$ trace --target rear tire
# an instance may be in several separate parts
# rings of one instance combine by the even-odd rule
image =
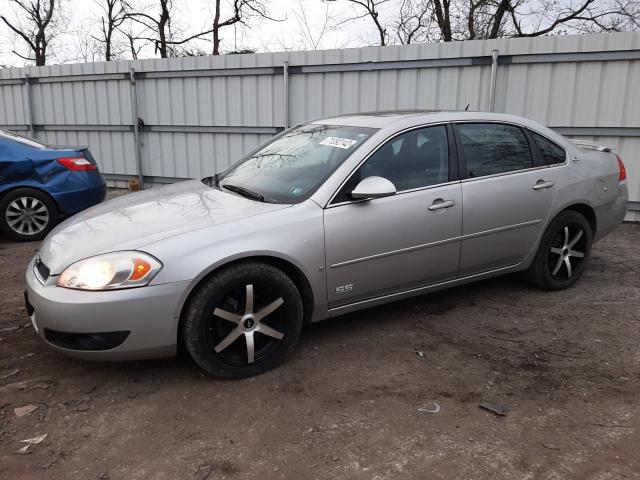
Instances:
[[[186,348],[195,362],[210,375],[226,378],[242,378],[260,374],[280,364],[298,340],[303,322],[303,309],[301,297],[293,281],[284,273],[271,265],[255,262],[246,262],[226,267],[206,280],[198,287],[186,307],[183,318],[182,335]]]
[[[20,188],[7,193],[0,201],[0,230],[7,238],[17,241],[31,241],[43,239],[58,222],[58,210],[54,201],[46,194],[39,190],[28,188]]]
[[[585,217],[576,211],[566,210],[557,215],[550,223],[543,235],[536,255],[530,267],[524,274],[525,280],[538,287],[548,290],[561,290],[572,286],[581,276],[588,263],[590,257],[593,235],[590,224]]]

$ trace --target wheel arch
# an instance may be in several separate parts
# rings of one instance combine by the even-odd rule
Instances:
[[[593,237],[596,238],[597,226],[597,219],[595,209],[590,205],[584,201],[577,201],[574,203],[570,203],[560,208],[549,216],[535,243],[535,247],[530,251],[520,265],[523,270],[525,270],[529,268],[536,255],[545,232],[549,225],[557,216],[566,211],[574,211],[584,216],[587,220],[591,228]]]
[[[565,211],[571,210],[581,214],[587,219],[591,228],[592,232],[592,236],[595,237],[597,232],[597,219],[596,214],[594,208],[589,205],[585,203],[576,203],[565,207],[565,208],[558,212],[554,217]]]
[[[0,191],[0,203],[4,198],[4,197],[14,191],[22,189],[28,189],[35,190],[46,195],[52,202],[58,211],[54,212],[58,215],[62,213],[60,206],[57,201],[47,190],[42,188],[38,186],[28,185],[14,185]]]
[[[315,304],[314,293],[308,278],[300,268],[292,262],[286,259],[274,255],[260,254],[237,258],[234,258],[219,264],[209,271],[190,286],[188,292],[180,306],[178,321],[177,342],[179,350],[182,348],[182,327],[184,320],[184,312],[192,297],[202,283],[223,269],[233,265],[249,262],[258,262],[267,264],[279,269],[289,276],[296,286],[302,298],[303,306],[304,323],[309,323],[313,313]]]

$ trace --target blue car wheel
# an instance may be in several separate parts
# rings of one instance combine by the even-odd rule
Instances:
[[[0,202],[0,229],[5,236],[13,240],[21,241],[42,240],[50,230],[54,227],[58,220],[58,211],[54,202],[49,196],[39,190],[27,188],[21,188],[12,191],[5,195]]]

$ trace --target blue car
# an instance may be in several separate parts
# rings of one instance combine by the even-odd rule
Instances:
[[[10,239],[19,241],[40,240],[62,219],[103,201],[106,194],[106,185],[93,157],[86,147],[53,147],[8,131],[0,130],[0,231]]]

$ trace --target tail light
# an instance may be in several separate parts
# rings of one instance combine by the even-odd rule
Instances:
[[[627,179],[626,169],[625,166],[621,158],[616,154],[616,158],[618,163],[619,169],[619,181],[621,182]]]
[[[97,170],[97,166],[92,163],[84,157],[63,157],[57,159],[57,162],[67,169],[73,171],[78,171]]]

